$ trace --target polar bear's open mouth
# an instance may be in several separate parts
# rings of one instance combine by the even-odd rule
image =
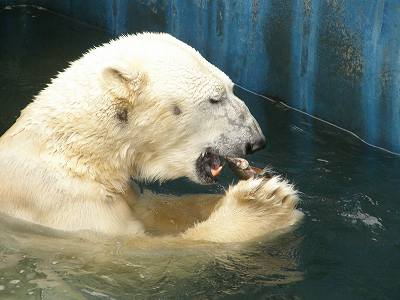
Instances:
[[[201,183],[206,184],[211,184],[217,182],[217,178],[221,172],[223,167],[223,163],[221,162],[221,158],[217,151],[209,147],[200,155],[196,161],[196,172],[199,179]]]

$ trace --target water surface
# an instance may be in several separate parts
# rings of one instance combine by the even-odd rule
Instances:
[[[260,166],[271,165],[297,186],[302,193],[300,208],[306,216],[302,224],[295,230],[272,239],[261,239],[245,245],[241,244],[220,245],[208,243],[184,243],[179,245],[166,241],[156,245],[141,241],[107,240],[101,237],[86,238],[58,232],[0,216],[0,298],[15,299],[67,299],[204,298],[319,299],[400,299],[400,159],[365,146],[350,136],[328,126],[237,89],[236,93],[247,103],[260,124],[268,140],[268,147],[248,158],[254,164]],[[0,131],[2,132],[12,124],[22,108],[48,83],[50,78],[89,48],[108,40],[110,36],[106,33],[40,9],[27,7],[0,9]],[[220,192],[234,179],[230,172],[225,172],[218,186],[199,186],[182,179],[163,185],[153,184],[148,187],[160,192],[176,194],[189,193]]]

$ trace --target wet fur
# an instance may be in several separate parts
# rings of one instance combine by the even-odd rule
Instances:
[[[149,193],[139,194],[131,187],[130,177],[151,181],[163,181],[185,176],[196,181],[195,162],[201,152],[212,143],[223,155],[225,151],[240,151],[244,141],[261,130],[243,102],[232,94],[233,84],[225,74],[210,64],[189,46],[165,34],[143,34],[123,37],[90,51],[57,76],[23,111],[17,122],[0,138],[0,211],[8,215],[53,228],[69,231],[94,231],[111,235],[146,236],[172,236],[183,239],[223,242],[243,241],[281,229],[289,228],[302,216],[295,208],[298,199],[295,190],[286,182],[277,177],[268,180],[252,179],[240,182],[228,190],[225,195],[191,195],[174,198]],[[221,103],[209,104],[209,98],[218,98]],[[153,56],[166,54],[165,58],[153,60]],[[176,55],[176,60],[168,60],[169,55]],[[166,51],[160,54],[160,46]],[[179,107],[179,115],[174,107]]]

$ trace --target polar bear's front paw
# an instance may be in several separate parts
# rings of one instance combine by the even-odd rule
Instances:
[[[286,210],[284,209],[292,210],[295,208],[298,202],[298,197],[297,192],[291,184],[277,176],[270,178],[261,178],[251,179],[244,181],[239,181],[237,185],[230,187],[227,193],[226,204],[230,206],[233,205],[239,207],[245,206],[253,208],[258,207],[257,211],[261,213],[268,210],[271,214],[273,209]]]
[[[205,221],[188,230],[185,234],[185,238],[207,240],[219,242],[237,242],[249,240],[259,236],[262,236],[274,231],[287,229],[301,219],[302,215],[300,211],[296,210],[296,206],[299,200],[295,189],[289,183],[278,176],[275,176],[270,179],[263,178],[251,179],[244,181],[240,181],[237,185],[230,187],[226,194],[221,200],[209,218]]]

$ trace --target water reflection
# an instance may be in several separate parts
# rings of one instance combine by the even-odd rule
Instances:
[[[108,239],[102,236],[95,236],[90,233],[77,236],[18,221],[1,215],[1,261],[0,265],[1,273],[0,284],[2,288],[1,294],[14,299],[29,295],[55,298],[83,299],[88,296],[110,298],[162,296],[175,297],[190,297],[202,294],[211,296],[235,294],[241,291],[244,284],[249,287],[264,286],[291,283],[302,279],[302,273],[298,267],[298,249],[301,239],[289,233],[271,240],[261,240],[245,244],[231,244],[227,245],[182,241],[178,243],[167,239],[138,239],[134,240],[118,239]]]

